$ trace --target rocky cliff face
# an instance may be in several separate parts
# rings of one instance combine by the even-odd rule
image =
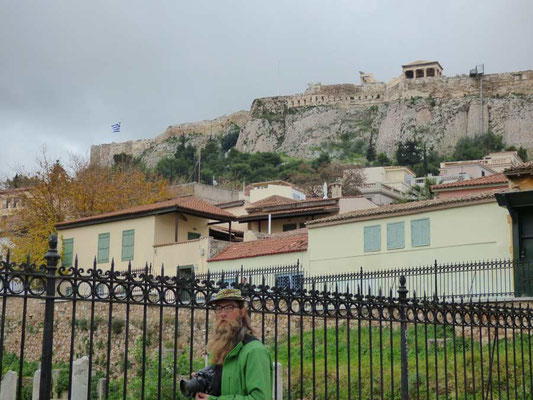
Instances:
[[[404,80],[398,78],[387,84],[378,82],[362,85],[345,84],[337,85],[314,84],[303,94],[255,99],[249,112],[242,111],[210,121],[172,126],[156,138],[95,146],[91,147],[91,163],[111,164],[114,154],[122,152],[142,157],[148,166],[153,167],[160,158],[174,154],[178,137],[185,136],[190,143],[201,147],[211,138],[239,131],[237,149],[246,152],[280,151],[289,155],[309,158],[325,151],[337,156],[350,147],[362,152],[371,142],[377,151],[393,155],[398,142],[417,137],[441,153],[449,153],[460,137],[477,135],[480,131],[480,119],[479,80],[464,75],[455,77],[441,77]],[[483,76],[483,133],[489,130],[503,136],[507,145],[523,146],[533,153],[533,70]]]
[[[187,142],[195,146],[203,146],[211,138],[222,136],[235,131],[239,132],[249,119],[249,112],[245,111],[238,111],[238,112],[212,120],[169,126],[165,132],[152,139],[146,139],[116,143],[111,143],[92,146],[91,149],[90,161],[92,164],[107,165],[112,165],[114,154],[124,153],[133,155],[137,157],[141,157],[148,167],[154,167],[159,159],[173,154],[176,150],[177,140],[182,136],[186,138]]]
[[[323,104],[296,108],[280,107],[283,99],[279,98],[256,100],[252,106],[250,119],[243,127],[237,145],[238,150],[247,152],[270,151],[281,151],[293,156],[312,157],[321,151],[330,148],[327,143],[340,143],[348,137],[368,144],[371,140],[375,145],[377,152],[394,153],[397,143],[415,136],[427,142],[440,152],[447,153],[453,148],[458,139],[464,136],[474,135],[480,132],[480,102],[478,96],[466,96],[459,98],[413,97],[409,99],[401,99],[369,105],[339,105]],[[533,149],[533,95],[510,94],[506,96],[485,98],[483,102],[483,132],[490,130],[502,136],[508,145],[523,146],[528,149]]]

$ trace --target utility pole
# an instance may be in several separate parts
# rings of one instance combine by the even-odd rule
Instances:
[[[201,147],[199,147],[199,152],[198,169],[198,183],[201,183]]]
[[[475,68],[470,70],[469,76],[475,78],[475,77],[479,77],[479,82],[480,104],[480,126],[479,135],[483,134],[484,111],[483,104],[483,93],[482,80],[484,73],[484,64],[480,64],[475,66]]]

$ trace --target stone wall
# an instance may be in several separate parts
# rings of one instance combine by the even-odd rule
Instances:
[[[229,132],[234,129],[238,130],[249,120],[249,113],[246,111],[239,111],[232,114],[225,116],[216,119],[170,126],[161,134],[152,139],[144,139],[119,143],[110,143],[91,146],[90,160],[91,164],[105,165],[112,165],[114,154],[124,153],[136,156],[147,156],[144,160],[149,167],[154,167],[159,158],[172,154],[176,151],[176,142],[172,140],[181,136],[186,137],[189,142],[195,145],[204,145],[211,138],[219,136]]]
[[[53,359],[54,363],[69,361],[71,344],[72,301],[58,301],[55,306]],[[28,361],[40,361],[42,345],[44,301],[31,299],[27,303],[24,359]],[[123,373],[124,358],[126,342],[125,333],[126,306],[122,304],[113,304],[113,323],[110,362],[110,369],[113,377],[120,377]],[[95,330],[93,336],[93,370],[105,372],[107,348],[109,308],[107,304],[95,303],[94,322]],[[6,308],[5,333],[4,350],[19,355],[22,329],[23,299],[8,298]],[[74,360],[89,355],[90,345],[90,329],[91,303],[86,301],[78,301],[76,307],[76,316],[74,348]],[[133,372],[139,365],[138,361],[142,347],[143,327],[143,305],[131,305],[130,310],[128,357]],[[159,339],[160,307],[148,305],[147,314],[146,344],[148,357],[155,358],[158,353]],[[189,355],[191,327],[191,310],[181,308],[178,314],[178,356],[184,353],[188,360]],[[201,359],[205,354],[205,310],[194,310],[193,359]],[[162,319],[162,346],[165,354],[174,353],[174,326],[175,308],[165,307]],[[265,342],[272,342],[275,332],[274,315],[265,314]],[[287,337],[287,317],[278,315],[277,334],[280,341]],[[260,313],[252,313],[252,324],[257,336],[261,338],[262,321]],[[291,320],[291,332],[298,332],[299,318],[294,316]],[[310,329],[312,325],[310,318],[306,317],[304,321],[304,329]],[[324,321],[317,317],[316,328],[322,327]],[[211,312],[209,319],[210,323],[214,322],[215,315]],[[327,325],[333,326],[334,318]],[[272,303],[268,308],[273,309]]]

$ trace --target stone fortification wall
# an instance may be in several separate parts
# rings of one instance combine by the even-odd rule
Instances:
[[[91,164],[105,165],[113,165],[113,155],[123,153],[130,154],[136,156],[140,156],[147,153],[153,153],[154,157],[148,157],[146,161],[148,166],[152,167],[157,163],[157,159],[165,155],[172,154],[175,150],[175,146],[168,142],[170,139],[182,136],[187,137],[194,145],[205,144],[209,139],[226,133],[234,129],[238,130],[249,120],[249,112],[245,111],[238,111],[238,112],[212,120],[203,121],[192,123],[187,123],[168,127],[165,132],[152,139],[146,139],[116,143],[110,143],[91,146],[90,160]]]
[[[362,140],[375,145],[377,151],[392,155],[398,142],[416,135],[441,152],[448,153],[461,137],[480,133],[479,79],[461,75],[453,77],[432,77],[412,79],[395,78],[387,84],[375,81],[363,85],[347,84],[333,85],[311,84],[305,92],[291,96],[279,96],[254,99],[249,112],[242,111],[210,121],[171,126],[163,133],[153,139],[99,145],[91,147],[91,163],[108,165],[112,163],[113,155],[122,152],[142,157],[144,162],[150,167],[154,167],[160,158],[172,155],[176,150],[176,137],[186,137],[188,143],[201,147],[211,138],[233,132],[240,132],[236,148],[243,152],[281,151],[293,156],[314,157],[323,149],[323,143],[338,141],[342,135],[354,136],[354,140]],[[518,72],[483,75],[484,118],[483,131],[491,130],[502,136],[508,145],[522,146],[533,150],[533,70]],[[367,127],[365,132],[362,125]]]
[[[370,105],[415,97],[452,98],[458,98],[466,96],[479,95],[479,78],[470,78],[467,74],[453,77],[433,77],[413,79],[394,79],[389,84],[379,83],[373,83],[364,85],[344,84],[328,85],[312,84],[304,93],[285,97],[288,108],[324,105],[336,105],[342,107],[348,107],[356,105]],[[489,97],[505,96],[511,93],[526,94],[533,94],[533,70],[519,72],[484,75],[483,80],[483,90],[484,96]]]

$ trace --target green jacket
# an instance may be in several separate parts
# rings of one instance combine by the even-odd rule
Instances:
[[[260,341],[254,340],[245,345],[240,341],[225,358],[223,364],[221,388],[221,397],[210,396],[208,400],[272,400],[273,396],[272,392],[273,386],[273,367],[271,357],[269,353]]]

